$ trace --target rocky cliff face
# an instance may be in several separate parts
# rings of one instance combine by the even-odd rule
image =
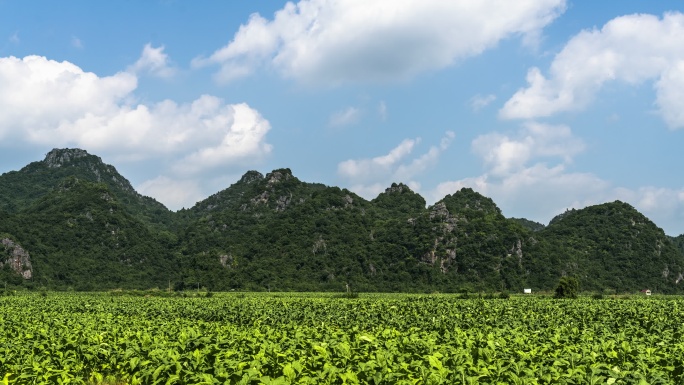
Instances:
[[[31,279],[33,275],[33,270],[29,253],[9,238],[2,238],[0,241],[5,253],[6,257],[0,257],[0,268],[9,263],[10,268],[25,279]]]
[[[84,158],[90,155],[84,150],[80,149],[52,149],[46,156],[43,162],[50,168],[57,168],[67,164],[78,158]]]

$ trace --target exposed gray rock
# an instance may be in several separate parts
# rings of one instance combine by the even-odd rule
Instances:
[[[278,183],[282,181],[287,180],[293,177],[289,169],[281,169],[279,170],[274,170],[273,172],[269,173],[266,175],[267,183],[268,185],[272,185]]]
[[[237,259],[231,254],[225,254],[219,256],[219,261],[221,265],[225,268],[232,269],[236,267],[237,267]]]
[[[400,193],[406,190],[407,191],[411,191],[410,188],[402,183],[396,184],[393,183],[391,187],[386,188],[385,193],[389,194],[392,193]]]
[[[446,206],[445,202],[439,202],[433,206],[430,212],[430,220],[437,218],[441,218],[444,225],[445,232],[451,233],[456,227],[458,221],[457,217],[451,215]]]
[[[276,204],[276,208],[274,209],[278,212],[284,211],[289,205],[291,201],[292,197],[292,196],[291,192],[289,195],[285,196],[281,196],[277,199]]]
[[[76,159],[88,156],[89,155],[85,150],[79,149],[52,149],[46,156],[43,162],[50,168],[56,168],[61,167],[66,164]]]
[[[259,195],[253,198],[252,199],[251,201],[254,205],[262,203],[267,203],[270,195],[268,191],[264,191]]]
[[[90,154],[85,150],[76,148],[72,149],[66,149],[53,149],[47,154],[43,162],[48,168],[58,168],[67,166],[71,163],[78,159],[85,158],[89,158],[79,165],[83,165],[94,175],[97,182],[105,181],[108,177],[117,186],[126,192],[133,194],[139,199],[144,198],[135,191],[130,182],[120,175],[113,166],[103,163],[101,158]]]
[[[377,269],[374,265],[373,263],[369,263],[368,267],[370,272],[371,276],[375,276],[377,273]]]
[[[522,243],[520,239],[518,239],[515,244],[511,247],[507,256],[510,257],[513,255],[516,255],[518,260],[518,265],[522,267],[522,260],[523,254],[522,247]]]
[[[432,208],[430,212],[430,218],[431,220],[435,218],[436,217],[447,217],[450,215],[445,203],[443,202],[437,202]]]
[[[32,279],[33,271],[29,253],[20,246],[7,237],[0,240],[0,241],[7,255],[6,259],[0,257],[0,268],[9,263],[11,269],[22,276],[25,279]]]
[[[242,176],[238,183],[243,183],[248,184],[262,180],[264,178],[263,174],[260,173],[252,170],[253,171],[249,171]]]
[[[314,244],[312,248],[312,252],[315,256],[319,250],[323,250],[323,254],[327,254],[327,246],[325,240],[321,237],[323,236],[319,236],[319,238]]]
[[[422,261],[432,266],[434,266],[438,263],[440,270],[440,272],[444,274],[447,273],[455,261],[456,257],[456,250],[449,248],[445,250],[445,255],[438,255],[437,250],[438,246],[444,241],[444,237],[439,237],[434,240],[433,248],[422,256]]]

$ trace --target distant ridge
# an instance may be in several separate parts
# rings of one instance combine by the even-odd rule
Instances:
[[[152,198],[140,195],[114,167],[81,149],[53,149],[41,160],[0,176],[0,241],[9,246],[0,249],[0,281],[16,286],[85,290],[158,287],[179,289],[205,287],[211,290],[314,290],[341,291],[349,287],[358,291],[463,292],[539,290],[553,290],[561,276],[572,275],[579,279],[583,290],[614,292],[635,292],[647,288],[659,293],[680,293],[684,287],[684,241],[666,236],[660,228],[628,204],[618,201],[565,212],[552,219],[548,226],[521,218],[505,218],[494,200],[464,187],[426,208],[425,199],[402,183],[394,183],[370,202],[344,188],[300,181],[287,167],[265,174],[248,170],[237,182],[188,208],[174,213]]]

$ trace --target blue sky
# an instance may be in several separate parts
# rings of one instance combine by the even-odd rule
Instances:
[[[544,223],[563,210],[616,200],[628,201],[671,235],[684,234],[684,180],[679,169],[684,157],[684,16],[681,1],[631,1],[609,2],[548,0],[510,1],[492,0],[464,1],[420,0],[330,1],[326,0],[241,2],[233,1],[120,1],[116,2],[0,0],[0,172],[17,170],[56,147],[81,147],[114,165],[141,193],[154,197],[176,211],[233,184],[248,169],[264,173],[286,166],[301,180],[345,187],[370,200],[393,182],[406,183],[432,203],[466,186],[493,198],[507,217],[524,217]]]

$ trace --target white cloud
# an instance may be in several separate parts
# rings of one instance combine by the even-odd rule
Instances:
[[[416,146],[421,142],[421,138],[411,139],[406,139],[388,153],[388,154],[369,159],[347,160],[338,164],[338,174],[350,183],[350,190],[369,199],[373,198],[394,182],[402,182],[419,189],[421,185],[413,179],[431,167],[435,165],[441,153],[448,149],[455,136],[453,132],[448,131],[445,135],[438,146],[431,146],[427,152],[411,159],[410,156]]]
[[[595,179],[585,174],[569,174],[564,171],[574,156],[584,150],[584,143],[572,135],[570,127],[549,125],[531,122],[524,125],[512,138],[498,133],[492,133],[480,136],[473,140],[472,145],[473,152],[480,157],[486,168],[486,173],[478,177],[440,183],[431,195],[433,202],[466,186],[471,187],[482,193],[493,197],[496,202],[516,202],[521,199],[533,197],[538,193],[543,194],[549,190],[556,188],[566,190],[565,196],[575,196],[571,192],[586,192],[599,185]],[[545,200],[532,200],[540,208]],[[556,163],[553,167],[539,161],[544,160]]]
[[[29,56],[22,59],[14,57],[0,58],[0,133],[0,140],[22,142],[49,147],[76,146],[95,152],[128,159],[165,158],[171,157],[185,159],[178,168],[187,173],[198,173],[217,167],[228,168],[256,162],[271,152],[271,146],[264,140],[271,126],[258,112],[245,104],[228,105],[217,97],[204,95],[190,103],[177,103],[168,99],[151,105],[135,103],[136,76],[129,72],[120,72],[111,76],[100,77],[68,62],[57,62],[38,56]]]
[[[566,163],[570,163],[573,156],[583,151],[585,146],[581,140],[573,136],[569,127],[561,125],[551,125],[529,122],[524,125],[522,130],[513,138],[497,133],[486,134],[478,137],[472,143],[473,151],[482,158],[490,173],[496,176],[505,176],[519,171],[532,159],[559,157]]]
[[[194,66],[220,65],[217,80],[225,82],[248,75],[261,65],[271,66],[286,77],[296,79],[305,83],[334,85],[349,82],[365,82],[392,81],[410,78],[420,72],[444,68],[461,59],[479,54],[504,39],[514,36],[522,36],[525,42],[535,41],[541,30],[565,10],[565,0],[524,0],[520,1],[488,0],[467,0],[453,1],[431,0],[378,0],[370,2],[359,0],[338,1],[328,0],[302,0],[295,4],[289,2],[269,20],[254,13],[247,23],[242,25],[229,44],[219,49],[207,58],[198,58],[193,61]]]
[[[14,44],[18,44],[20,43],[20,39],[19,34],[18,32],[14,32],[8,39],[9,42]]]
[[[56,139],[58,144],[61,137],[54,132],[61,122],[71,122],[86,116],[102,116],[118,110],[120,101],[127,97],[137,86],[136,76],[121,72],[111,76],[99,77],[93,73],[85,72],[78,67],[68,62],[57,62],[38,56],[28,56],[22,59],[14,57],[0,58],[0,105],[3,111],[0,115],[0,138],[11,136],[20,136],[31,141],[51,143]]]
[[[414,139],[406,139],[388,153],[388,154],[369,159],[352,160],[352,159],[341,162],[338,166],[338,174],[347,179],[357,181],[365,181],[388,175],[394,169],[396,169],[398,163],[412,152],[414,146],[420,142],[420,138]]]
[[[609,181],[590,173],[568,172],[564,166],[548,167],[540,162],[501,179],[493,178],[487,174],[477,177],[445,182],[438,185],[426,199],[430,202],[434,202],[465,187],[469,187],[493,199],[502,210],[506,216],[523,217],[545,224],[556,215],[570,208],[583,208],[587,206],[620,200],[632,205],[659,226],[665,229],[667,235],[678,235],[684,233],[684,189],[661,188],[649,186],[632,189],[623,187],[617,187]]]
[[[433,202],[464,187],[470,187],[484,195],[492,198],[507,216],[523,216],[546,224],[555,215],[570,207],[583,207],[589,204],[602,203],[600,199],[610,184],[591,174],[567,172],[565,166],[561,165],[550,167],[540,162],[521,169],[503,178],[497,178],[487,174],[472,178],[468,178],[456,181],[443,182],[437,186],[431,196]]]
[[[211,168],[233,163],[243,163],[245,159],[252,162],[270,153],[272,149],[271,145],[264,142],[265,135],[270,129],[270,124],[255,110],[251,108],[246,104],[239,104],[221,108],[225,112],[212,116],[213,122],[204,122],[223,131],[220,139],[215,145],[208,144],[203,148],[190,154],[176,164],[174,169],[183,174],[190,174],[198,172],[206,168]]]
[[[583,31],[571,39],[554,59],[549,70],[549,74],[546,78],[538,68],[531,68],[527,75],[528,87],[518,91],[508,100],[499,113],[504,118],[512,119],[519,118],[526,119],[549,116],[565,111],[581,110],[587,106],[607,81],[621,81],[630,84],[637,84],[653,80],[657,95],[656,103],[666,123],[672,128],[684,128],[684,101],[682,89],[684,85],[684,52],[681,48],[684,44],[684,15],[677,12],[664,14],[663,18],[642,14],[618,17],[605,24],[602,29]]]
[[[150,196],[165,204],[170,210],[178,210],[182,208],[190,208],[197,202],[205,197],[200,188],[197,181],[193,180],[175,180],[165,176],[160,176],[144,182],[140,185],[136,187],[136,190],[143,195]]]
[[[663,118],[668,126],[672,128],[680,128],[684,127],[684,54],[682,54],[682,59],[673,64],[672,66],[662,73],[660,78],[656,84],[657,94],[656,105],[658,105]],[[684,44],[684,37],[681,42]]]
[[[144,47],[140,58],[133,65],[129,67],[129,71],[137,74],[140,73],[148,73],[156,77],[167,78],[172,76],[177,72],[174,68],[170,66],[170,61],[168,55],[164,51],[165,47],[163,45],[157,48],[153,48],[148,42]]]
[[[349,107],[341,111],[336,112],[332,114],[329,120],[329,125],[335,127],[344,126],[356,123],[359,119],[361,115],[361,110],[355,107]]]
[[[493,199],[507,216],[525,217],[545,224],[554,216],[570,208],[582,208],[590,205],[619,200],[630,203],[660,226],[664,227],[670,236],[684,233],[684,190],[649,187],[633,189],[618,187],[594,174],[570,171],[569,166],[575,156],[583,151],[584,145],[582,141],[574,137],[568,127],[528,123],[512,138],[494,133],[481,136],[472,141],[473,152],[480,157],[486,169],[485,173],[479,176],[441,183],[425,196],[430,204],[465,187],[469,187]]]
[[[483,96],[478,94],[472,98],[471,97],[470,103],[471,109],[476,112],[487,106],[496,100],[496,96],[492,94],[487,95]]]

